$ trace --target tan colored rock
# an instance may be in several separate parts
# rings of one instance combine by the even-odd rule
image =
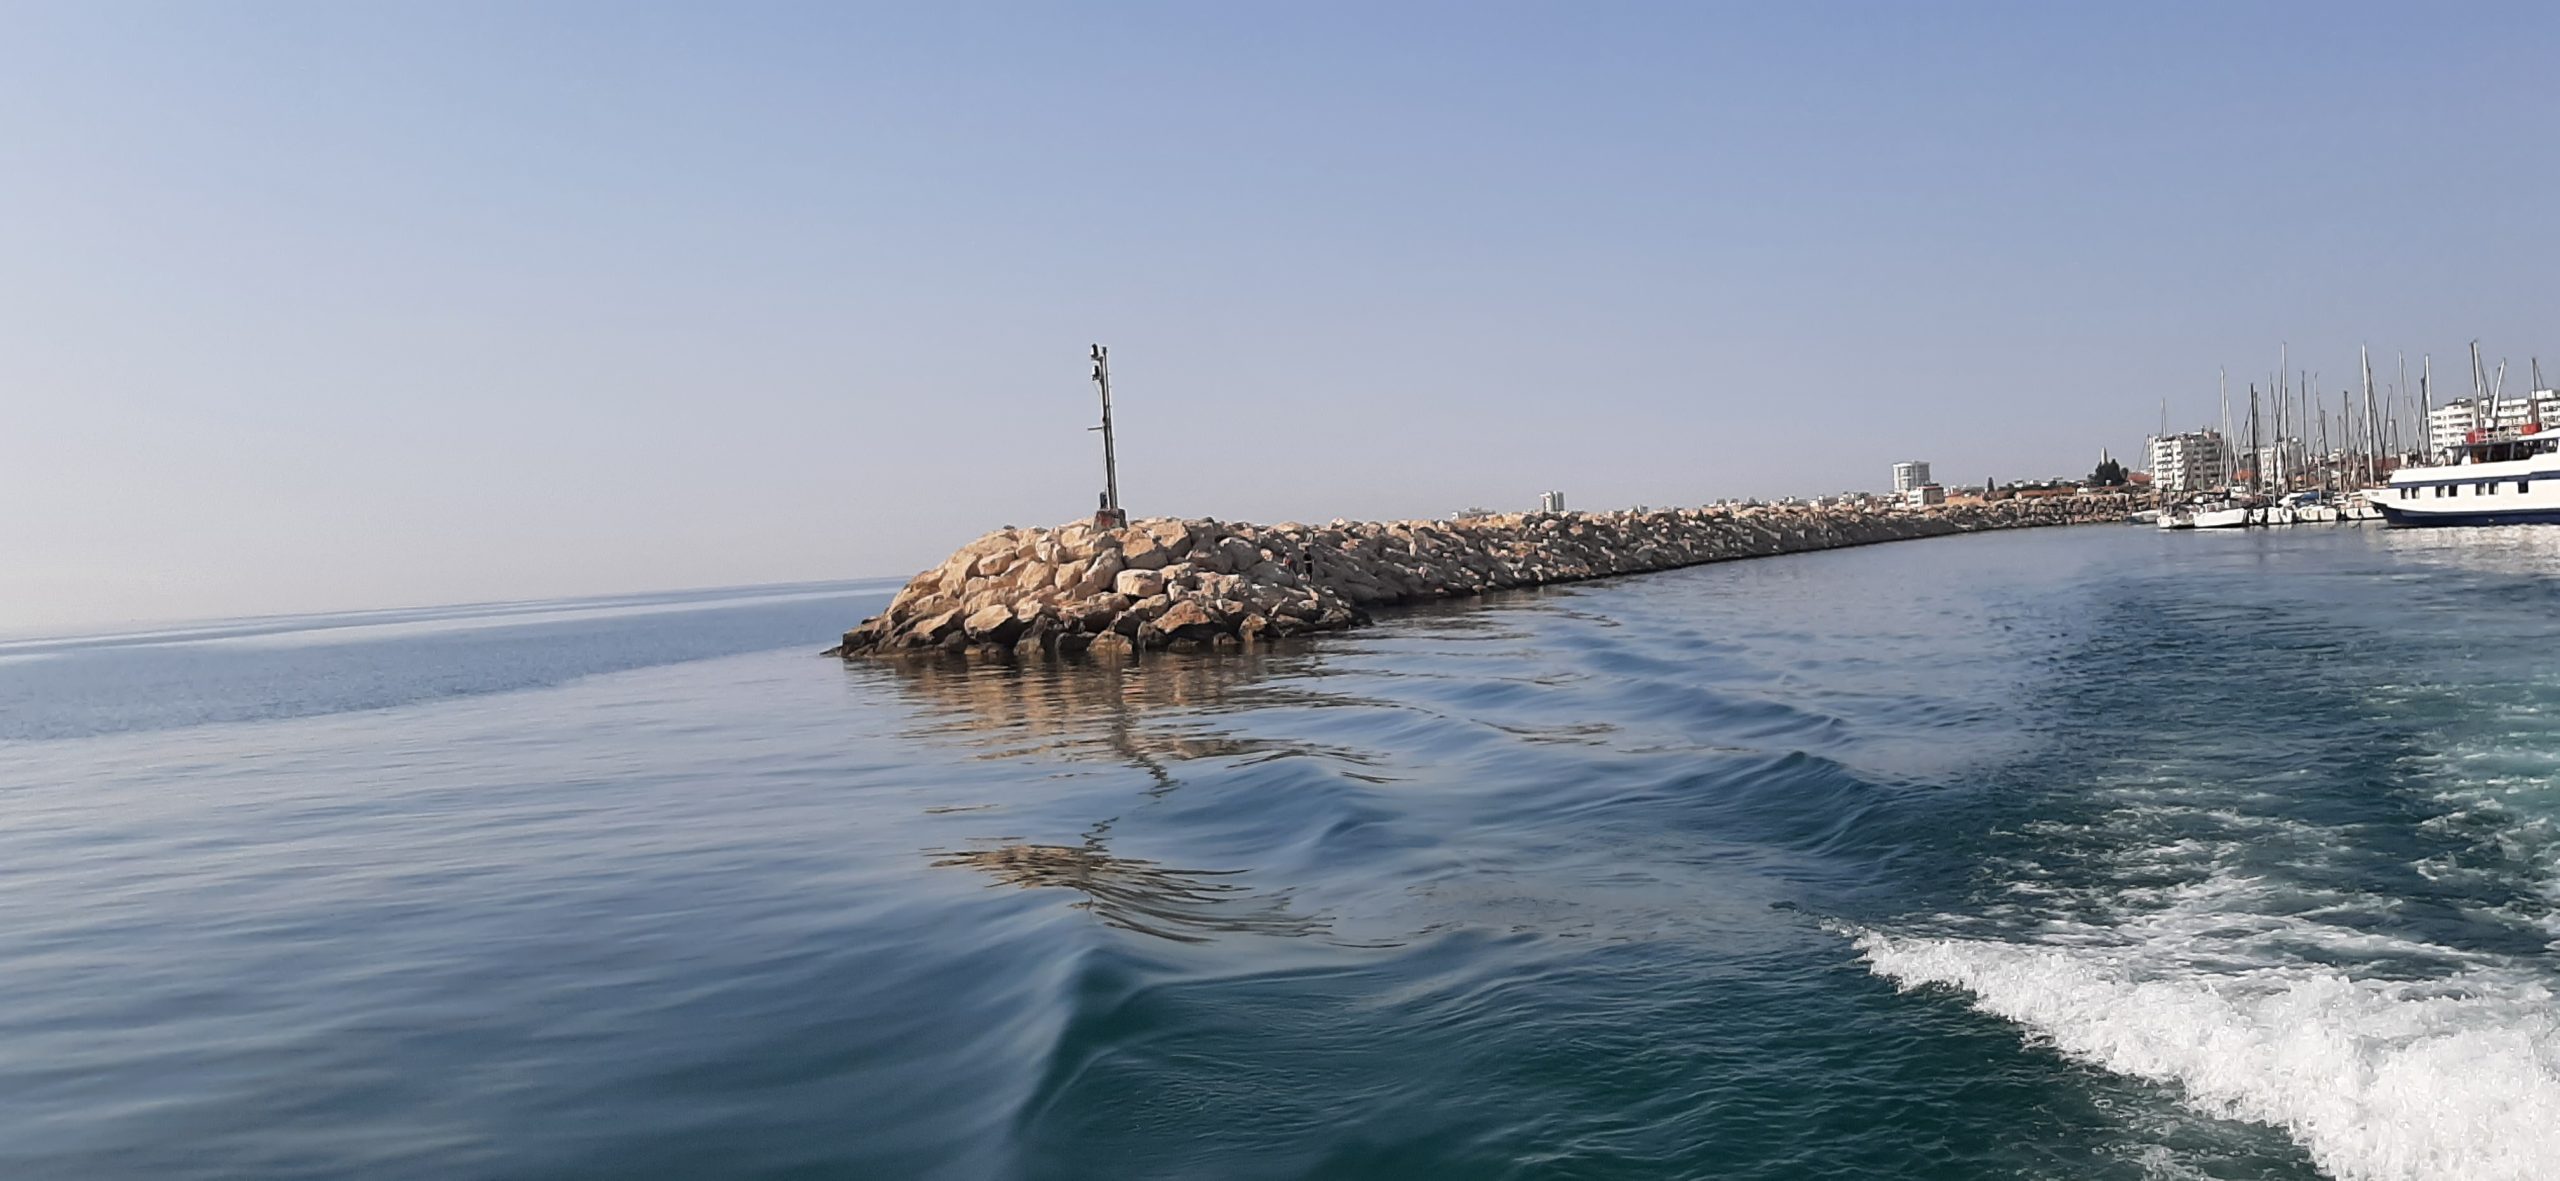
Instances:
[[[964,627],[971,640],[1009,646],[1022,630],[1023,624],[1009,605],[990,605],[972,613],[966,618]]]
[[[1218,630],[1218,619],[1197,600],[1173,601],[1167,609],[1150,621],[1154,627],[1170,635],[1198,639]]]
[[[1112,623],[1128,609],[1132,602],[1128,596],[1120,595],[1115,592],[1094,598],[1081,606],[1079,625],[1084,631],[1096,633],[1110,630]]]
[[[907,634],[927,644],[937,643],[962,629],[962,616],[960,611],[955,608],[945,610],[920,620],[907,629]]]
[[[1128,569],[1149,570],[1161,569],[1172,561],[1172,554],[1162,543],[1150,535],[1141,533],[1125,539],[1119,551],[1123,566]]]
[[[1126,569],[1119,573],[1113,586],[1116,592],[1138,600],[1161,594],[1165,586],[1164,576],[1154,569]]]
[[[1116,590],[1116,578],[1125,569],[1121,554],[1116,550],[1105,550],[1093,558],[1085,574],[1072,589],[1072,593],[1083,598]]]

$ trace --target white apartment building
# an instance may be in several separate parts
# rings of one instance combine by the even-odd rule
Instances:
[[[2300,459],[2304,450],[2300,439],[2286,438],[2258,448],[2255,459],[2255,471],[2262,485],[2270,488],[2287,486],[2300,472]]]
[[[2432,409],[2428,423],[2428,441],[2430,453],[2438,453],[2461,445],[2471,431],[2491,427],[2493,416],[2488,413],[2488,398],[2458,400]],[[2560,391],[2542,390],[2534,393],[2530,400],[2521,397],[2498,399],[2494,419],[2497,425],[2510,427],[2532,421],[2535,408],[2539,406],[2541,421],[2547,426],[2560,428]]]
[[[1896,494],[1906,496],[1919,487],[1932,483],[1930,464],[1924,461],[1908,461],[1894,464],[1892,469],[1893,481],[1893,490]]]
[[[2199,492],[2224,487],[2231,482],[2234,456],[2229,443],[2216,431],[2202,430],[2180,434],[2156,436],[2149,440],[2148,468],[2153,478],[2153,489],[2163,493]]]

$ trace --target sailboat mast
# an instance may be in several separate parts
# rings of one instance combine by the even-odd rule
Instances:
[[[2259,402],[2257,388],[2253,382],[2249,391],[2248,423],[2251,467],[2251,491],[2253,495],[2262,493],[2264,484],[2263,457],[2260,451],[2259,436]]]
[[[2422,354],[2422,371],[2419,387],[2419,396],[2421,416],[2418,428],[2425,445],[2423,454],[2432,460],[2435,451],[2432,432],[2431,381],[2431,354]]]
[[[2392,453],[2396,456],[2402,452],[2403,439],[2398,432],[2397,413],[2401,399],[2411,398],[2412,392],[2406,370],[2404,350],[2398,354],[2398,379],[2395,389],[2391,423],[2392,435],[2389,442]],[[2419,429],[2423,430],[2423,418]]]
[[[2485,382],[2485,373],[2476,339],[2470,343],[2471,376],[2473,392],[2472,405],[2473,410],[2472,417],[2475,429],[2494,430],[2497,424],[2497,408],[2493,402],[2486,405],[2487,421],[2482,423],[2482,406],[2486,399]]]
[[[2317,395],[2315,375],[2311,375],[2312,381],[2307,381],[2301,392],[2302,402],[2296,447],[2302,461],[2307,483],[2310,464],[2315,455],[2314,448],[2321,446],[2320,440],[2312,437],[2323,408]]]
[[[2284,459],[2284,405],[2294,399],[2294,348],[2289,341],[2276,341],[2276,389],[2268,389],[2268,396],[2276,400],[2276,405],[2268,408],[2276,419],[2276,437],[2271,451],[2276,451],[2276,469],[2291,477],[2290,465]]]
[[[2359,351],[2363,382],[2365,429],[2364,434],[2363,483],[2370,486],[2379,480],[2380,433],[2377,421],[2372,371],[2367,349],[2360,345]]]
[[[2531,366],[2531,387],[2527,394],[2529,421],[2537,434],[2543,427],[2540,395],[2544,387],[2538,357],[2533,357],[2530,362]]]
[[[2268,421],[2268,450],[2276,454],[2275,471],[2284,471],[2284,405],[2294,399],[2294,371],[2279,368],[2276,372],[2276,389],[2267,389],[2273,403],[2265,408]]]
[[[2317,427],[2317,444],[2324,459],[2328,456],[2328,417],[2324,405],[2319,408]],[[2328,485],[2337,465],[2331,464],[2331,471],[2321,474],[2321,484],[2325,490]],[[2342,392],[2342,415],[2344,407],[2344,396]],[[2342,416],[2341,428],[2343,432],[2345,424]]]
[[[2230,404],[2227,385],[2227,368],[2217,367],[2217,382],[2221,408],[2221,430],[2216,440],[2216,446],[2220,457],[2225,458],[2222,485],[2227,488],[2236,469],[2227,461],[2231,450],[2230,419]]]

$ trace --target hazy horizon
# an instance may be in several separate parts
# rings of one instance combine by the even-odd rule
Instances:
[[[995,525],[1056,523],[1088,513],[1101,478],[1086,346],[1112,347],[1124,501],[1135,514],[1314,520],[1527,508],[1549,487],[1586,509],[1882,488],[1894,460],[1927,459],[1946,483],[2087,473],[2103,448],[2132,462],[2146,433],[2216,420],[2215,371],[2263,381],[2283,344],[2333,402],[2367,343],[2382,377],[2432,351],[2441,395],[2467,389],[2467,342],[2523,373],[2551,322],[2547,64],[2560,48],[2560,11],[2523,5],[2466,9],[2460,21],[2385,6],[1897,7],[1482,6],[908,10],[800,6],[29,6],[0,50],[0,226],[0,376],[13,428],[0,436],[0,632],[904,575]]]

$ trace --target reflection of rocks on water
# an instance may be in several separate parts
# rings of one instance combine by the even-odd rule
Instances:
[[[968,867],[985,871],[1001,883],[1026,888],[1067,888],[1086,895],[1076,906],[1087,909],[1112,926],[1181,942],[1201,942],[1225,933],[1297,936],[1320,934],[1328,927],[1324,920],[1288,914],[1285,899],[1260,895],[1246,887],[1218,880],[1239,871],[1171,869],[1146,860],[1113,856],[1102,844],[1107,825],[1098,826],[1081,845],[1008,844],[982,850],[930,852],[935,867]]]
[[[1270,708],[1339,706],[1351,700],[1294,684],[1322,674],[1313,655],[1299,652],[1174,655],[1158,660],[1144,672],[1042,664],[1005,664],[958,657],[853,665],[859,675],[884,677],[925,708],[911,737],[929,741],[959,741],[981,748],[981,757],[1100,758],[1136,766],[1167,786],[1173,786],[1172,765],[1195,759],[1318,755],[1358,766],[1375,761],[1351,749],[1232,732],[1219,726],[1217,716]]]

